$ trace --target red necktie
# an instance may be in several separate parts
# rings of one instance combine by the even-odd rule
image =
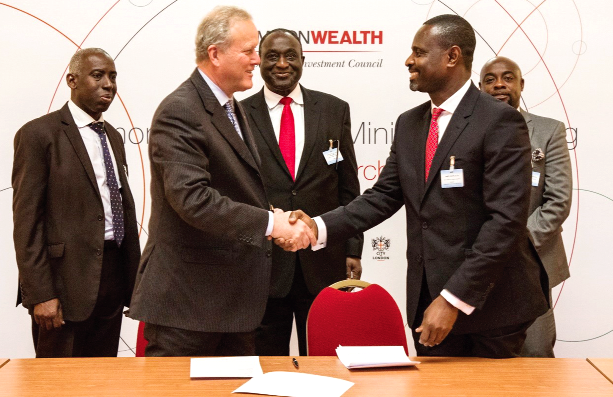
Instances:
[[[279,141],[279,147],[293,180],[295,180],[295,129],[293,113],[290,106],[292,99],[288,97],[283,97],[279,102],[284,105],[281,118]]]
[[[427,182],[429,173],[433,158],[438,146],[439,129],[438,124],[438,119],[444,109],[438,108],[434,108],[432,111],[432,117],[428,135],[426,145],[425,170],[425,179]]]

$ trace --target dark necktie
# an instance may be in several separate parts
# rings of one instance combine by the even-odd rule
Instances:
[[[225,111],[226,109],[227,116],[231,122],[237,132],[241,138],[242,139],[243,139],[242,134],[238,125],[235,118],[234,110],[230,99],[224,105]]]
[[[93,130],[99,135],[103,152],[107,183],[110,193],[114,237],[118,246],[120,247],[125,233],[124,226],[123,210],[121,196],[115,174],[111,156],[108,146],[103,122],[94,122],[88,125]]]
[[[284,105],[281,118],[279,140],[279,147],[293,180],[295,180],[295,127],[293,114],[290,105],[292,103],[292,99],[288,97],[283,97],[279,102]]]
[[[440,108],[434,108],[432,111],[432,117],[428,135],[426,145],[425,168],[425,178],[426,182],[428,179],[430,168],[432,164],[433,158],[438,146],[439,129],[438,122],[439,117],[444,110]]]

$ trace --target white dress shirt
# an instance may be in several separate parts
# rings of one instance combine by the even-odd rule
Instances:
[[[97,133],[88,126],[91,122],[104,122],[102,114],[99,120],[95,120],[88,114],[73,102],[69,101],[68,106],[75,123],[78,128],[92,165],[99,190],[103,206],[105,218],[105,240],[114,240],[114,238],[110,192],[107,182],[106,170],[100,137]],[[107,144],[112,160],[115,176],[119,190],[121,187],[121,183],[119,177],[118,170],[113,150],[110,141],[107,136]]]
[[[438,139],[439,144],[453,115],[458,106],[465,94],[466,94],[472,83],[473,82],[469,79],[463,86],[444,102],[439,106],[435,106],[431,101],[431,109],[438,108],[443,109],[438,119],[439,132]]]
[[[292,100],[290,107],[293,114],[295,130],[295,171],[297,176],[298,169],[304,147],[305,137],[304,104],[303,97],[300,85],[296,85],[295,89],[288,95]],[[271,91],[268,87],[264,86],[264,95],[277,142],[279,142],[281,118],[284,105],[279,102],[283,97]]]
[[[233,117],[235,122],[235,126],[240,137],[244,140],[238,119],[234,110],[234,101],[232,97],[228,97],[223,90],[216,85],[202,70],[198,68],[198,70],[205,81],[211,90],[222,107],[224,107],[227,102],[230,101],[232,108]]]

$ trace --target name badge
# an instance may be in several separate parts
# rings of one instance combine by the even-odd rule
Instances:
[[[323,152],[323,155],[328,165],[330,165],[334,164],[343,160],[342,154],[340,152],[338,148],[332,148],[328,150]]]
[[[455,169],[453,170],[441,170],[441,188],[449,188],[464,187],[463,169]]]
[[[533,187],[537,187],[539,185],[540,177],[540,172],[537,172],[533,171],[532,174],[532,185]]]

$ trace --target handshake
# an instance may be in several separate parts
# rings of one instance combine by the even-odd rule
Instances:
[[[306,248],[310,245],[314,246],[317,244],[318,230],[316,222],[307,215],[302,210],[284,212],[282,209],[274,209],[273,215],[274,219],[273,229],[269,239],[274,239],[275,244],[279,246],[285,250],[294,252],[300,249]]]

